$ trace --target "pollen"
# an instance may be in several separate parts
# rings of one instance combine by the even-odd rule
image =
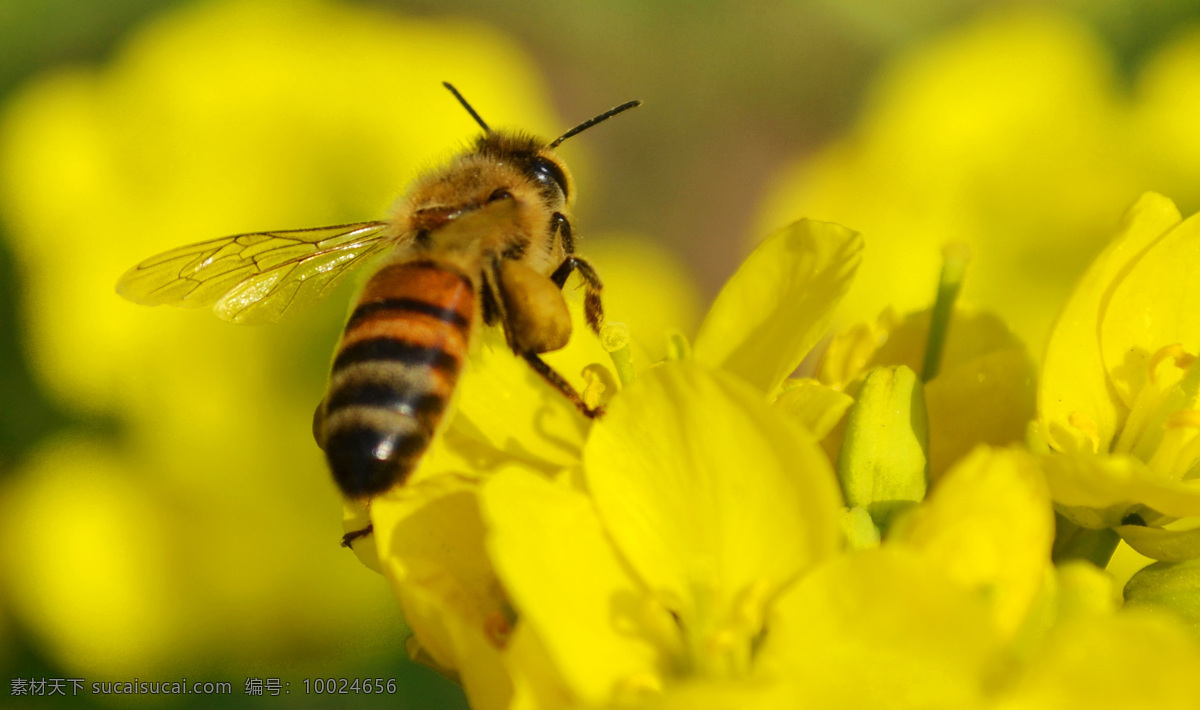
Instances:
[[[593,363],[586,366],[581,373],[586,384],[581,394],[585,404],[592,409],[605,406],[619,389],[615,376],[607,368],[597,363]]]
[[[510,622],[502,612],[498,611],[494,611],[486,616],[483,622],[483,632],[490,643],[497,649],[502,649],[506,647],[513,631]]]

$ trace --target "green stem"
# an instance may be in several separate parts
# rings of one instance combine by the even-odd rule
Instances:
[[[927,382],[935,377],[938,373],[950,321],[956,301],[964,280],[967,265],[970,259],[969,247],[961,243],[953,243],[946,246],[943,251],[943,263],[935,303],[933,308],[922,373],[922,380]]]
[[[1101,569],[1106,568],[1120,540],[1119,536],[1111,527],[1097,530],[1080,527],[1056,513],[1056,533],[1052,551],[1052,561],[1057,564],[1076,559],[1088,560]]]

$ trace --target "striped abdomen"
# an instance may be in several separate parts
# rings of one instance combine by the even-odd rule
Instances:
[[[319,426],[316,434],[342,493],[354,498],[378,494],[403,481],[418,464],[450,399],[467,351],[475,299],[474,286],[467,277],[432,262],[414,262],[389,265],[371,278],[347,324],[333,364],[328,393],[318,413]]]

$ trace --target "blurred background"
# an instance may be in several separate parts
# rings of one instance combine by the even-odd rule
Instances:
[[[488,122],[550,135],[632,97],[646,105],[562,146],[578,180],[581,246],[605,277],[612,316],[653,310],[661,327],[693,333],[703,307],[758,239],[801,216],[836,221],[863,232],[868,250],[840,323],[872,318],[886,305],[918,310],[933,299],[942,243],[965,240],[975,252],[964,301],[1000,312],[1037,356],[1053,317],[1080,271],[1111,235],[1122,212],[1145,189],[1164,192],[1188,215],[1200,205],[1200,2],[932,0],[653,1],[567,2],[232,0],[1,0],[0,5],[0,667],[3,677],[229,681],[237,703],[259,706],[241,692],[248,677],[290,682],[290,703],[333,704],[337,699],[303,694],[304,678],[398,678],[398,696],[371,699],[389,707],[462,707],[456,686],[404,659],[404,625],[385,581],[339,547],[341,505],[309,432],[350,290],[304,314],[269,327],[234,327],[204,312],[140,308],[119,300],[111,289],[125,268],[160,250],[225,234],[376,219],[410,179],[468,141],[477,128],[439,84],[453,81]],[[211,698],[149,698],[154,705],[205,706]],[[88,704],[125,704],[88,694]]]

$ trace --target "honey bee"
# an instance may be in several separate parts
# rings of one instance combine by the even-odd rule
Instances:
[[[585,320],[597,333],[603,317],[600,279],[589,262],[578,256],[571,212],[576,193],[568,169],[554,151],[564,140],[641,103],[632,100],[591,118],[549,142],[524,133],[490,128],[452,84],[443,84],[484,131],[471,145],[440,169],[417,178],[387,219],[326,227],[236,235],[177,248],[142,261],[119,278],[116,292],[137,304],[212,307],[220,318],[238,323],[272,322],[290,309],[326,295],[347,273],[379,256],[381,265],[367,281],[348,320],[334,356],[327,393],[315,412],[313,430],[339,488],[348,498],[367,499],[405,481],[427,449],[449,401],[478,323],[501,326],[508,346],[589,418],[597,416],[568,381],[538,356],[565,346],[573,328],[561,290],[570,274],[578,271],[585,287]]]

